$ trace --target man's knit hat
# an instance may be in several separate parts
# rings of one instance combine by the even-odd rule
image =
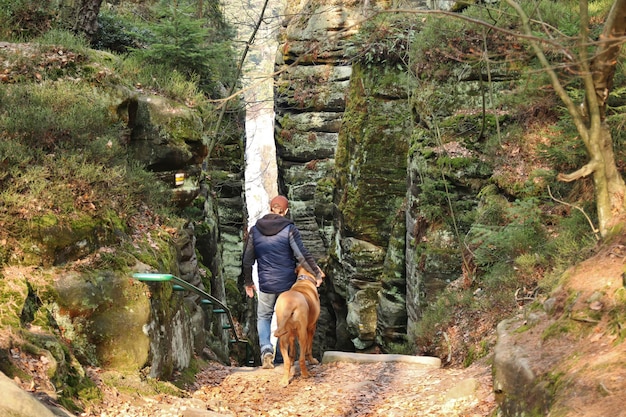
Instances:
[[[281,212],[286,212],[288,208],[289,203],[287,198],[281,195],[278,195],[271,200],[270,204],[270,208],[273,209],[277,207],[281,209]]]

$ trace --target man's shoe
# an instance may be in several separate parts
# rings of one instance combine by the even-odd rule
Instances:
[[[274,354],[271,352],[265,352],[262,356],[262,368],[265,369],[273,369],[274,367],[273,360],[274,362]]]

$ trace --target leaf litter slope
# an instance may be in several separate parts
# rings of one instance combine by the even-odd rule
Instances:
[[[335,362],[310,367],[311,378],[301,379],[299,370],[286,388],[280,387],[279,383],[283,370],[282,365],[272,369],[228,367],[217,363],[209,363],[196,377],[196,382],[186,389],[187,398],[162,395],[148,397],[120,393],[108,390],[107,400],[82,415],[88,417],[128,417],[219,416],[245,417],[313,416],[371,417],[458,416],[485,417],[491,415],[496,406],[492,390],[490,367],[484,362],[464,369],[442,368],[434,369],[412,364],[387,362],[362,364],[357,363]]]

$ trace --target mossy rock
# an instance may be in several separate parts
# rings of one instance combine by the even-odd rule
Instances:
[[[20,327],[20,319],[24,305],[28,295],[28,287],[25,280],[9,279],[0,274],[0,327]]]
[[[82,366],[72,352],[70,346],[55,333],[48,333],[39,329],[35,332],[22,329],[15,332],[11,337],[11,346],[20,351],[24,355],[31,356],[46,368],[46,376],[50,382],[48,389],[53,389],[57,401],[67,409],[76,412],[82,411],[82,407],[89,402],[101,399],[101,393],[86,373]],[[1,369],[8,377],[17,376],[26,380],[31,379],[31,375],[20,370],[18,366],[12,363],[12,357],[5,351],[0,349],[0,358],[3,363]],[[45,383],[41,389],[45,391]]]
[[[181,397],[184,395],[183,391],[170,382],[162,381],[152,378],[146,378],[139,373],[130,373],[111,370],[107,370],[102,375],[102,379],[105,384],[114,388],[120,392],[135,395],[153,396],[159,394],[164,394]]]
[[[348,233],[381,246],[387,245],[395,212],[399,209],[406,192],[407,155],[409,147],[411,124],[405,115],[409,112],[407,100],[367,95],[377,91],[385,91],[376,72],[368,72],[356,65],[353,69],[348,103],[344,117],[336,154],[337,185],[341,193],[339,207],[343,214],[345,227]],[[394,80],[392,72],[387,71],[382,79],[389,83]]]
[[[150,302],[143,284],[125,276],[121,277],[109,272],[100,272],[87,275],[67,275],[56,283],[56,289],[58,293],[59,315],[70,319],[71,323],[80,326],[86,337],[96,348],[96,355],[99,363],[113,369],[128,370],[140,370],[148,360],[150,342],[143,329],[150,319]]]

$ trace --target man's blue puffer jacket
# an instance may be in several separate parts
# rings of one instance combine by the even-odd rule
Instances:
[[[244,254],[243,265],[244,282],[248,285],[252,283],[252,266],[255,260],[258,262],[259,288],[260,292],[277,294],[289,290],[296,280],[295,269],[297,263],[301,263],[306,269],[317,275],[321,272],[309,252],[304,248],[299,231],[291,220],[280,215],[271,213],[264,216],[251,228]]]

